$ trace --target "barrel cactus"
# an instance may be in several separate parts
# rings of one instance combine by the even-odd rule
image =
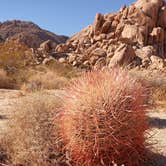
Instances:
[[[73,81],[66,91],[67,94],[64,100],[63,109],[63,113],[61,117],[62,128],[61,131],[66,143],[66,149],[77,166],[89,166],[112,165],[113,162],[121,165],[122,164],[129,166],[141,165],[144,159],[146,148],[146,139],[145,132],[148,128],[148,125],[146,111],[148,104],[148,89],[139,81],[131,77],[126,70],[119,69],[114,69],[110,71],[94,71],[86,73],[82,76]]]

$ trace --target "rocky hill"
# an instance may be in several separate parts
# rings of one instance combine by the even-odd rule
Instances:
[[[62,43],[66,41],[69,38],[65,36],[59,36],[46,30],[41,29],[40,27],[35,24],[31,22],[21,21],[13,20],[15,21],[8,21],[1,23],[0,24],[0,41],[13,40],[23,43],[30,47],[35,48],[39,47],[39,45],[43,42],[47,40],[50,40],[56,44]]]
[[[61,44],[56,47],[56,54],[66,54],[66,57],[61,58],[58,60],[62,63],[70,63],[74,66],[81,67],[94,68],[96,69],[106,67],[104,66],[112,67],[116,65],[126,65],[132,67],[138,66],[143,68],[162,69],[166,66],[166,3],[162,0],[138,0],[137,2],[128,7],[126,6],[122,7],[117,13],[110,13],[105,15],[97,13],[93,24],[87,27],[80,32],[71,37],[65,44]]]

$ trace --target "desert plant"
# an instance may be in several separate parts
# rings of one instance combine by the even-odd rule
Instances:
[[[13,84],[11,79],[9,78],[11,77],[8,77],[7,73],[4,69],[0,69],[0,88],[9,89],[13,88]]]
[[[34,61],[31,50],[25,45],[17,42],[18,41],[7,41],[4,43],[0,43],[0,67],[7,68],[10,70],[22,68],[27,65]]]
[[[38,91],[44,89],[60,89],[64,87],[68,83],[68,79],[64,77],[58,75],[56,72],[46,70],[48,71],[44,72],[39,72],[31,76],[26,83],[23,84],[22,89],[23,90],[28,91],[26,92],[31,92]]]
[[[72,66],[68,64],[64,64],[60,63],[55,60],[53,61],[52,61],[48,64],[46,66],[48,69],[57,73],[61,76],[68,78],[71,78],[79,76],[81,74],[81,70],[77,69]]]
[[[59,130],[58,124],[53,123],[54,119],[52,118],[55,117],[61,104],[61,100],[57,97],[40,93],[38,94],[34,94],[31,96],[24,98],[19,106],[15,108],[14,114],[11,118],[7,134],[1,139],[1,146],[4,152],[6,152],[6,156],[7,161],[2,161],[6,164],[11,165],[35,166],[39,166],[44,165],[42,166],[56,165],[58,161],[58,156],[62,157],[61,156],[61,150],[59,147],[61,141],[58,136]]]
[[[153,96],[154,102],[157,107],[165,109],[166,107],[166,86],[159,86],[155,88],[154,88],[153,92]]]
[[[61,120],[62,127],[61,128],[62,136],[66,142],[66,150],[68,151],[71,158],[75,163],[75,165],[81,166],[104,165],[112,165],[112,162],[129,166],[142,165],[146,153],[145,132],[148,128],[146,112],[148,97],[148,89],[139,81],[129,76],[128,72],[120,69],[114,69],[111,71],[93,71],[85,74],[81,77],[73,81],[66,91],[67,94],[64,100],[63,109]]]

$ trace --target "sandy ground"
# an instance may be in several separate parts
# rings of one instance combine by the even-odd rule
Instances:
[[[151,143],[153,144],[151,150],[158,155],[155,156],[157,157],[159,161],[157,165],[158,166],[166,166],[166,110],[155,110],[154,112],[150,112],[149,115],[150,119],[150,123],[151,127],[150,134],[151,137],[150,142]],[[155,112],[156,111],[158,112]]]
[[[156,156],[159,161],[157,165],[160,166],[166,166],[166,110],[156,110],[154,111],[150,111],[149,114],[151,127],[150,134],[152,137],[150,140],[151,143],[153,143],[153,147],[151,149],[155,154],[156,152]],[[22,98],[26,96],[23,92],[16,90],[0,90],[0,136],[3,136],[7,131],[8,121],[10,117],[10,116],[13,112],[14,105],[18,104],[20,103]],[[61,91],[55,90],[53,91],[48,91],[47,94],[51,95],[62,96],[63,92]]]

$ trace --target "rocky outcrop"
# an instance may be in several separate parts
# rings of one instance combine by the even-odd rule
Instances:
[[[116,13],[111,13],[104,15],[97,13],[93,24],[87,27],[80,32],[71,37],[65,44],[60,44],[56,47],[55,52],[60,53],[67,54],[66,62],[78,67],[99,68],[104,66],[108,66],[110,67],[118,65],[137,66],[144,68],[153,68],[152,66],[164,68],[165,64],[164,64],[166,57],[166,3],[162,0],[138,0],[137,2],[128,7],[124,6]]]
[[[122,44],[116,51],[114,55],[111,59],[109,64],[109,68],[116,67],[114,66],[130,65],[134,62],[134,60],[136,57],[136,55],[133,48],[130,45]]]

